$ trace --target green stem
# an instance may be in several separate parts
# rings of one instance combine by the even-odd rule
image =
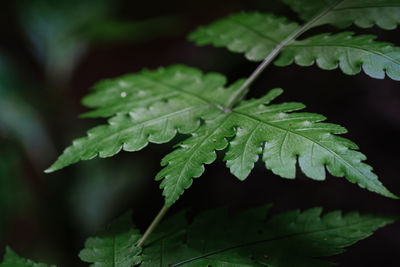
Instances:
[[[313,24],[324,16],[330,11],[345,0],[339,0],[330,6],[314,17],[309,21],[299,28],[280,43],[274,49],[263,61],[250,76],[244,83],[232,96],[229,101],[225,110],[230,111],[237,102],[248,93],[248,88],[259,76],[266,68],[278,55],[282,49],[312,27]]]
[[[157,226],[160,222],[168,210],[169,208],[168,206],[164,205],[145,232],[141,239],[138,241],[137,246],[142,248],[145,242]]]

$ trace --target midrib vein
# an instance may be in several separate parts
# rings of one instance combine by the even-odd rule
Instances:
[[[246,243],[218,250],[190,259],[175,264],[169,265],[172,267],[182,266],[182,265],[214,255],[226,252],[227,251],[241,248],[260,244],[262,243],[278,241],[284,239],[296,237],[304,235],[316,234],[325,232],[329,232],[338,230],[351,227],[355,227],[363,224],[367,224],[375,219],[363,220],[353,224],[347,224],[343,226],[334,227],[327,229],[323,229],[312,231],[307,231],[289,234],[282,236],[274,237],[266,239],[258,240],[251,242]]]
[[[147,126],[155,123],[178,115],[182,113],[188,112],[192,110],[200,109],[203,107],[199,106],[191,106],[193,107],[188,107],[168,114],[160,117],[154,117],[148,120],[141,121],[136,123],[132,126],[121,130],[114,133],[105,138],[102,138],[98,136],[96,136],[96,138],[91,139],[89,134],[88,140],[86,141],[91,141],[95,140],[99,138],[101,139],[101,143],[108,141],[115,138],[115,137],[124,133],[129,132],[135,129],[136,128],[144,128]],[[106,126],[110,127],[110,124]],[[94,144],[95,145],[98,143]],[[99,152],[101,151],[96,151]]]
[[[216,127],[208,134],[204,136],[203,137],[201,141],[196,143],[196,145],[190,149],[190,155],[185,162],[180,172],[176,184],[175,182],[174,190],[172,194],[172,195],[176,195],[177,185],[179,185],[182,179],[184,173],[187,168],[187,166],[191,161],[193,157],[198,151],[202,146],[204,142],[214,134],[215,134],[216,131],[224,125],[226,121]],[[227,119],[229,116],[231,115],[227,115]]]
[[[175,86],[167,83],[158,79],[148,76],[150,75],[143,74],[143,77],[149,81],[149,82],[161,85],[161,86],[169,88],[170,90],[177,91],[183,94],[185,94],[193,98],[195,98],[209,105],[210,105],[214,106],[221,110],[223,110],[223,106],[222,108],[221,105],[218,104],[208,100],[198,95],[188,91],[186,91]]]
[[[262,32],[258,31],[250,26],[247,25],[241,22],[230,17],[226,19],[228,20],[256,34],[262,38],[267,40],[273,43],[275,44],[273,45],[277,45],[280,41],[278,41],[269,36],[263,34]],[[289,32],[288,36],[290,34]],[[284,39],[283,37],[282,39]]]
[[[275,128],[288,133],[299,136],[308,140],[316,144],[327,151],[332,154],[341,161],[347,166],[351,169],[355,171],[368,179],[368,181],[372,181],[366,175],[356,168],[349,163],[344,158],[339,155],[334,151],[328,148],[322,144],[304,135],[298,133],[289,129],[284,128],[279,126],[260,119],[247,114],[241,113],[236,111],[232,111],[235,113],[239,115],[250,119],[259,122],[263,123],[270,127]]]

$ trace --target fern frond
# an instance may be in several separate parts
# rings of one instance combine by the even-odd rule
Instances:
[[[353,32],[344,32],[335,35],[323,34],[315,36],[299,41],[295,41],[284,49],[279,59],[275,61],[275,65],[282,66],[287,66],[294,62],[299,65],[304,66],[309,66],[316,62],[317,66],[323,69],[330,70],[335,69],[339,67],[345,74],[353,75],[358,73],[362,70],[368,75],[373,78],[382,79],[385,77],[385,72],[392,80],[400,80],[400,48],[394,47],[388,43],[373,41],[377,37],[370,35],[353,36]]]
[[[331,24],[340,28],[344,28],[354,24],[359,27],[364,28],[369,28],[375,25],[386,30],[391,30],[396,28],[400,23],[400,2],[397,0],[343,0],[327,14],[322,18],[314,23],[313,26],[317,26],[327,24]],[[294,11],[298,13],[301,18],[306,21],[312,18],[316,14],[328,6],[339,1],[335,0],[283,0],[283,2],[289,5]]]
[[[261,153],[267,168],[276,174],[286,178],[294,178],[297,160],[305,175],[316,180],[325,180],[325,167],[334,176],[344,177],[366,189],[386,196],[396,198],[378,180],[371,167],[362,162],[366,156],[354,150],[358,147],[348,140],[335,135],[346,133],[345,129],[337,125],[322,122],[326,118],[317,114],[292,112],[305,108],[301,103],[288,103],[267,105],[283,91],[279,89],[272,90],[262,98],[242,101],[239,105],[230,110],[226,105],[244,82],[241,80],[224,89],[225,78],[221,75],[213,74],[204,75],[195,69],[179,66],[154,71],[154,73],[170,73],[170,81],[176,81],[175,85],[182,93],[167,100],[153,103],[149,108],[142,107],[122,110],[109,120],[109,124],[96,127],[88,131],[88,136],[74,141],[47,171],[51,172],[81,160],[91,159],[97,155],[101,157],[109,157],[116,154],[122,149],[126,151],[138,151],[150,143],[164,143],[170,141],[177,133],[192,134],[189,138],[181,143],[178,148],[163,159],[162,163],[164,167],[155,178],[161,182],[167,206],[171,206],[191,184],[194,177],[199,177],[204,171],[204,164],[211,164],[216,158],[215,150],[224,150],[229,145],[225,158],[232,173],[241,180],[246,179]],[[100,101],[101,107],[112,107],[118,104],[115,100],[108,104]],[[163,86],[166,94],[170,93],[170,87]],[[211,92],[206,84],[214,85]],[[107,95],[107,88],[102,88],[103,94]],[[177,77],[184,77],[180,82],[176,82]],[[163,85],[169,77],[165,74]],[[124,102],[125,107],[129,106],[128,102]],[[119,83],[117,78],[113,84]],[[176,71],[182,73],[177,76]]]
[[[134,226],[131,218],[133,213],[129,212],[118,218],[113,222],[104,230],[95,237],[91,237],[86,240],[84,249],[80,251],[79,255],[80,259],[86,262],[91,263],[95,266],[104,267],[110,267],[114,266],[129,267],[137,265],[141,262],[141,255],[142,249],[136,246],[136,243],[141,236],[138,231]]]
[[[347,247],[369,236],[376,230],[393,222],[393,218],[368,215],[359,215],[356,211],[342,215],[341,211],[335,211],[323,214],[321,208],[308,209],[302,212],[297,210],[281,213],[266,219],[269,212],[270,206],[250,209],[233,216],[228,216],[226,209],[219,209],[206,212],[196,217],[185,231],[178,231],[163,236],[164,229],[158,229],[154,232],[162,238],[144,248],[142,266],[231,266],[278,266],[282,267],[303,266],[332,266],[332,263],[319,258],[343,253]]]
[[[122,149],[126,151],[137,151],[142,149],[150,142],[159,144],[168,142],[178,133],[192,133],[199,125],[201,116],[215,110],[220,110],[235,90],[240,86],[240,82],[228,88],[223,87],[227,80],[223,75],[212,73],[204,75],[198,70],[183,66],[172,66],[168,68],[161,68],[153,72],[147,71],[131,76],[131,80],[127,80],[126,76],[103,83],[92,96],[86,98],[86,103],[99,108],[89,115],[92,116],[107,116],[117,114],[109,120],[108,125],[99,126],[88,131],[88,136],[74,141],[72,146],[68,147],[52,166],[45,171],[52,172],[79,161],[91,159],[98,155],[103,158],[113,156]],[[136,94],[143,94],[149,97],[141,103],[134,98]],[[145,87],[140,82],[136,84],[138,80],[145,80],[149,86]],[[120,96],[125,92],[126,99]],[[110,92],[105,88],[110,88]]]
[[[6,251],[4,257],[4,259],[2,263],[0,263],[0,267],[46,267],[50,266],[43,263],[38,263],[31,261],[33,260],[23,258],[16,254],[11,248],[7,247],[6,246]],[[51,265],[50,267],[56,267],[55,265]]]
[[[225,18],[216,21],[207,26],[200,27],[188,36],[189,40],[194,41],[197,45],[204,46],[202,45],[212,44],[217,47],[227,47],[230,51],[245,54],[246,58],[252,61],[261,61],[282,41],[300,27],[296,22],[290,22],[285,18],[276,16],[268,13],[264,14],[260,13],[247,13],[243,12],[238,14],[234,14]]]
[[[122,113],[128,113],[137,108],[148,108],[159,102],[167,102],[173,100],[184,102],[189,101],[189,105],[196,103],[204,105],[213,105],[220,108],[226,105],[224,101],[228,95],[233,93],[223,88],[226,83],[226,79],[223,75],[216,73],[203,74],[200,70],[183,65],[173,65],[168,67],[155,70],[143,70],[141,72],[99,82],[92,88],[94,92],[83,98],[82,102],[85,106],[96,109],[82,115],[82,117],[108,117]]]
[[[305,108],[301,103],[287,103],[272,105],[266,105],[281,93],[281,89],[275,89],[261,99],[244,101],[229,113],[222,113],[212,120],[208,121],[174,151],[163,159],[162,164],[167,166],[157,175],[157,180],[164,179],[161,185],[164,190],[167,205],[172,205],[178,198],[192,183],[192,178],[199,177],[204,171],[204,164],[208,164],[214,161],[216,157],[214,151],[224,149],[228,144],[227,138],[234,136],[229,145],[224,159],[233,174],[241,180],[246,179],[261,153],[267,169],[284,178],[296,178],[296,163],[299,162],[300,168],[307,177],[317,180],[325,180],[325,167],[333,176],[344,177],[351,182],[356,183],[361,187],[388,197],[396,198],[396,196],[389,192],[379,181],[369,165],[364,164],[365,156],[354,149],[359,149],[353,142],[335,135],[346,133],[346,129],[335,124],[323,123],[325,117],[317,114],[292,112]]]
[[[98,126],[88,131],[88,136],[74,140],[72,146],[68,147],[52,166],[51,165],[45,172],[52,172],[82,160],[88,160],[98,156],[103,158],[113,156],[122,150],[129,151],[138,151],[145,147],[149,142],[156,143],[164,143],[170,141],[178,132],[183,133],[189,133],[195,130],[199,125],[199,117],[207,106],[190,104],[172,100],[168,103],[161,102],[152,105],[151,108],[140,108],[133,110],[128,114],[121,114],[114,117],[109,120],[109,124]]]
[[[322,34],[299,41],[293,41],[282,49],[281,55],[275,63],[278,66],[286,66],[294,62],[301,66],[309,66],[316,62],[318,67],[327,70],[339,68],[346,74],[353,75],[358,73],[363,69],[365,73],[371,77],[381,79],[385,77],[385,73],[394,80],[400,80],[400,49],[388,43],[375,41],[375,36],[367,35],[354,36],[350,31],[333,35]],[[224,46],[232,52],[244,53],[246,58],[252,61],[262,61],[274,48],[297,28],[297,24],[291,23],[282,18],[278,18],[268,14],[248,13],[240,13],[220,20],[208,26],[200,28],[188,37],[199,45],[213,44],[215,46]],[[231,21],[241,21],[241,25],[236,25]]]
[[[166,205],[170,206],[183,194],[184,190],[190,187],[192,183],[192,178],[200,177],[204,171],[204,164],[210,164],[216,160],[216,150],[222,150],[226,148],[228,144],[226,137],[234,136],[235,132],[229,119],[231,115],[221,114],[213,120],[208,121],[187,139],[179,145],[179,149],[174,151],[163,158],[161,165],[166,167],[157,174],[156,180],[163,180],[160,187],[164,189],[163,194],[165,197]]]

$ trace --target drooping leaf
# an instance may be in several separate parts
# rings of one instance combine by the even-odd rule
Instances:
[[[234,136],[229,145],[225,157],[227,164],[233,174],[241,180],[246,179],[262,152],[267,169],[282,177],[293,179],[296,175],[296,165],[298,161],[301,170],[307,177],[317,180],[325,180],[325,167],[333,176],[344,177],[351,182],[356,183],[361,187],[388,197],[396,198],[396,196],[389,192],[380,182],[370,166],[362,162],[366,156],[354,150],[358,148],[353,142],[335,135],[346,133],[346,129],[334,124],[324,123],[325,117],[317,114],[292,112],[305,108],[301,103],[288,103],[268,105],[271,101],[281,93],[281,89],[273,89],[264,98],[244,101],[229,113],[222,113],[211,120],[207,121],[175,150],[163,159],[162,164],[167,166],[157,175],[156,180],[164,179],[160,187],[165,189],[163,193],[166,197],[166,205],[172,205],[178,198],[192,183],[192,178],[199,177],[204,171],[204,164],[208,164],[214,161],[216,156],[214,151],[224,149],[228,143],[226,138]]]
[[[322,208],[311,209],[301,212],[297,210],[286,212],[267,218],[269,207],[261,207],[248,210],[233,216],[228,216],[226,210],[220,209],[206,212],[195,218],[185,231],[177,231],[173,234],[168,234],[145,247],[143,251],[143,263],[139,266],[200,266],[277,266],[281,267],[304,266],[332,266],[331,262],[319,258],[343,253],[345,248],[369,236],[376,230],[394,221],[394,219],[382,216],[362,215],[354,212],[343,215],[338,211],[322,214]],[[155,233],[159,236],[163,236],[165,229],[160,227]]]
[[[351,75],[357,74],[362,70],[368,75],[374,78],[382,79],[385,77],[385,73],[394,80],[400,80],[400,48],[394,47],[388,43],[374,41],[375,36],[367,35],[353,36],[352,32],[344,32],[335,35],[323,34],[311,37],[304,40],[294,42],[283,50],[281,56],[275,63],[277,66],[286,66],[294,62],[299,65],[304,66],[309,66],[316,63],[318,67],[328,70],[339,68],[345,73]]]
[[[111,267],[115,266],[130,267],[140,263],[141,261],[141,249],[135,245],[141,236],[138,231],[134,226],[131,219],[132,215],[130,211],[124,215],[118,218],[108,226],[105,230],[101,232],[95,237],[88,238],[85,243],[85,248],[80,251],[79,256],[81,260],[93,264],[90,266],[105,267]]]
[[[66,149],[56,162],[46,171],[51,172],[82,160],[87,160],[97,156],[104,157],[109,157],[114,155],[122,149],[126,151],[138,151],[145,147],[149,142],[156,143],[164,143],[169,141],[178,133],[192,133],[199,125],[201,116],[206,113],[225,105],[225,102],[238,86],[237,84],[227,89],[223,88],[226,82],[226,78],[219,74],[210,74],[204,75],[198,70],[183,66],[174,66],[167,68],[162,68],[153,72],[147,71],[138,74],[120,78],[100,84],[94,94],[86,98],[85,103],[93,107],[99,107],[89,116],[104,116],[117,115],[110,119],[108,125],[99,126],[90,130],[87,137],[75,140],[72,146]]]
[[[357,74],[363,69],[365,73],[372,77],[381,79],[385,77],[385,73],[394,80],[400,80],[400,49],[388,43],[375,41],[376,37],[369,35],[354,36],[350,31],[334,35],[322,34],[298,41],[292,41],[282,49],[282,54],[275,64],[279,66],[286,66],[294,62],[302,66],[309,66],[316,62],[318,67],[329,70],[339,68],[346,74]],[[249,13],[240,13],[217,21],[208,26],[200,28],[188,37],[199,45],[212,44],[217,47],[223,46],[233,52],[244,53],[247,59],[254,61],[263,61],[277,45],[298,28],[297,24],[291,23],[284,19],[275,17],[269,14]],[[241,21],[237,26],[233,21]]]
[[[6,247],[6,251],[3,262],[1,264],[0,262],[0,267],[45,267],[50,266],[43,263],[36,263],[31,260],[23,258],[19,256],[13,251],[8,247]],[[50,267],[55,267],[55,265],[51,265]]]
[[[283,2],[289,5],[294,11],[298,13],[301,18],[306,21],[310,19],[328,6],[329,6],[337,2],[338,4],[324,16],[313,24],[313,26],[317,26],[327,24],[331,24],[338,27],[343,28],[347,27],[354,23],[357,26],[363,28],[369,28],[375,25],[386,30],[391,30],[396,28],[400,23],[400,2],[397,0],[344,0],[340,1],[334,0],[283,0]]]
[[[155,178],[162,181],[161,185],[168,206],[172,205],[192,183],[192,178],[200,176],[204,171],[204,164],[211,164],[216,158],[215,150],[221,150],[226,148],[231,137],[225,158],[232,173],[241,180],[246,179],[261,153],[267,168],[276,174],[286,178],[295,178],[297,161],[305,175],[316,180],[325,180],[325,167],[333,176],[344,177],[362,187],[385,196],[396,198],[378,180],[371,167],[362,162],[367,157],[356,151],[357,147],[353,142],[335,135],[346,133],[345,129],[337,125],[320,122],[326,119],[318,114],[292,112],[305,108],[299,103],[268,104],[283,91],[279,89],[272,90],[262,98],[243,101],[230,111],[227,106],[235,92],[244,81],[238,81],[228,88],[224,89],[225,78],[221,75],[213,74],[204,75],[194,69],[181,66],[175,66],[151,72],[144,72],[144,84],[151,83],[149,76],[157,82],[145,91],[150,100],[154,98],[153,89],[159,94],[156,102],[151,104],[147,101],[148,108],[143,107],[137,102],[138,108],[133,107],[124,99],[131,95],[134,103],[134,94],[144,88],[140,82],[143,77],[143,73],[131,77],[139,82],[128,83],[126,77],[107,82],[98,88],[89,102],[98,109],[94,111],[104,115],[118,113],[105,125],[97,127],[88,132],[88,137],[76,140],[47,171],[53,171],[81,160],[90,159],[96,156],[109,157],[123,149],[127,151],[136,151],[142,149],[148,142],[159,143],[169,142],[178,132],[192,135],[162,160],[162,165],[166,167]],[[109,89],[117,98],[107,97]],[[160,101],[163,90],[167,99]],[[179,95],[170,93],[179,90]],[[200,120],[205,121],[200,127]]]

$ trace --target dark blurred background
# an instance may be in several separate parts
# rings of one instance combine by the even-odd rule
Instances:
[[[150,145],[141,152],[133,153],[123,152],[114,157],[81,162],[50,175],[42,173],[73,139],[84,135],[87,129],[105,120],[78,119],[78,115],[87,110],[79,104],[81,97],[88,93],[88,88],[101,79],[114,77],[143,69],[182,63],[201,68],[204,72],[214,71],[226,74],[230,82],[249,75],[258,64],[246,61],[242,55],[211,47],[197,47],[186,40],[187,34],[199,26],[231,13],[243,10],[252,11],[272,12],[298,20],[295,14],[278,1],[247,0],[215,1],[131,1],[101,0],[93,1],[63,0],[55,1],[34,0],[30,1],[2,1],[0,12],[0,256],[6,244],[25,257],[62,266],[86,266],[76,257],[85,239],[112,219],[129,209],[133,210],[136,223],[143,231],[163,204],[159,183],[154,181],[162,157],[171,150],[171,143],[164,145]],[[270,66],[252,87],[251,96],[261,96],[271,88],[282,87],[286,93],[277,101],[299,101],[308,105],[307,111],[325,114],[331,122],[341,124],[350,131],[346,136],[358,144],[382,182],[395,194],[400,194],[400,182],[398,169],[400,161],[400,83],[389,79],[375,80],[363,74],[352,77],[338,71],[324,71],[314,67],[302,68],[295,66],[284,68]],[[183,208],[191,209],[195,214],[205,209],[226,205],[234,210],[272,202],[275,212],[321,206],[328,210],[358,211],[366,213],[400,216],[400,202],[376,195],[342,179],[329,176],[323,183],[306,179],[299,170],[297,180],[286,180],[271,174],[260,162],[245,182],[241,182],[231,175],[220,159],[208,168],[201,178],[196,180],[172,209],[171,214]],[[353,246],[344,254],[329,258],[343,266],[396,266],[400,239],[400,223],[398,222],[376,232],[373,236]],[[377,28],[366,30],[351,28],[359,33],[371,33],[379,35],[379,40],[400,44],[400,30],[384,31]],[[334,27],[322,27],[312,32],[338,32]]]

